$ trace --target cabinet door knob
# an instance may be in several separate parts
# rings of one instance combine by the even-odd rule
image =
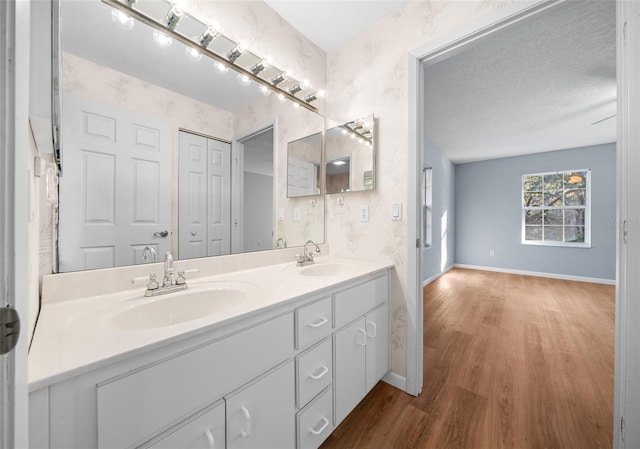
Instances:
[[[323,365],[317,374],[311,373],[313,374],[309,374],[309,377],[314,380],[318,380],[322,378],[323,376],[327,374],[329,370],[327,366]]]
[[[369,321],[368,323],[367,321],[367,326],[372,326],[373,328],[373,333],[371,336],[367,331],[367,337],[372,338],[376,338],[377,334],[377,326],[375,322]]]
[[[205,432],[204,432],[207,439],[209,445],[209,449],[214,449],[215,444],[215,440],[213,435],[210,429],[206,429]]]
[[[309,322],[309,326],[313,328],[317,328],[320,327],[328,322],[328,319],[324,317],[321,317],[318,321],[310,323]]]
[[[246,429],[242,429],[241,434],[244,438],[249,438],[251,435],[251,427],[252,421],[250,413],[248,409],[243,404],[240,409],[244,415],[246,420]]]
[[[322,425],[318,428],[310,428],[309,431],[314,435],[319,435],[326,429],[329,424],[329,420],[325,417],[322,417],[322,421],[321,419]]]

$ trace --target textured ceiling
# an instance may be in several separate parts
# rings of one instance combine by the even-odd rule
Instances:
[[[408,0],[264,0],[267,4],[298,30],[327,53],[332,51],[390,13],[400,9]]]
[[[615,6],[613,1],[583,1],[566,3],[495,33],[453,56],[425,68],[425,127],[427,139],[452,161],[457,163],[527,154],[613,142],[616,138],[616,117],[591,125],[616,113],[615,28]]]

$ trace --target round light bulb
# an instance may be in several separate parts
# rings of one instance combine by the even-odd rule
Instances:
[[[154,30],[153,34],[153,38],[156,44],[161,47],[165,48],[171,46],[173,42],[173,39],[169,36],[162,32],[158,30]]]
[[[195,62],[199,62],[202,58],[202,53],[200,53],[197,49],[190,47],[185,47],[185,52],[191,61]]]
[[[246,75],[241,73],[237,75],[238,82],[241,86],[245,87],[250,85],[251,83],[251,79]]]
[[[284,102],[286,98],[282,93],[280,93],[277,95],[277,99],[282,102]]]
[[[227,66],[220,62],[216,62],[215,65],[217,69],[220,73],[224,73],[228,72],[229,68]]]
[[[262,95],[266,96],[270,95],[271,91],[272,90],[267,87],[268,86],[260,85],[259,88],[262,94]]]
[[[120,28],[126,30],[130,30],[134,28],[135,22],[133,18],[125,13],[114,8],[111,12],[111,17],[113,22]]]

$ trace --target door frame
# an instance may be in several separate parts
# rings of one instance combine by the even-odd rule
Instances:
[[[274,201],[274,205],[272,213],[272,223],[274,232],[272,236],[271,246],[275,246],[275,232],[277,228],[277,182],[274,181],[277,177],[278,158],[277,144],[278,140],[277,129],[278,118],[273,119],[253,127],[247,131],[237,135],[231,140],[232,175],[231,184],[231,215],[232,219],[231,238],[231,254],[244,253],[243,233],[236,228],[235,223],[241,223],[244,227],[244,216],[243,212],[244,200],[243,176],[244,166],[244,141],[271,128],[273,131],[272,149],[273,153],[273,168],[274,180],[272,193]]]
[[[0,186],[3,193],[0,197],[0,245],[3,249],[0,259],[0,306],[10,305],[16,309],[22,322],[18,343],[15,349],[7,355],[0,357],[0,448],[28,448],[28,378],[27,373],[29,268],[29,164],[29,78],[30,30],[30,3],[26,1],[4,2],[0,6],[0,42],[0,107],[2,111],[0,123]]]
[[[568,0],[525,0],[512,3],[497,10],[492,11],[469,23],[408,53],[408,177],[408,195],[407,220],[408,226],[407,243],[407,365],[406,390],[408,394],[417,395],[422,391],[423,379],[423,325],[422,276],[423,255],[421,237],[422,222],[421,185],[421,177],[424,160],[424,115],[423,111],[424,89],[424,63],[434,63],[463,50],[468,45],[497,31],[526,19],[536,14],[562,4]]]

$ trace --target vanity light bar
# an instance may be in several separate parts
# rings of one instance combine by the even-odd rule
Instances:
[[[227,59],[232,63],[236,63],[234,62],[243,54],[245,50],[239,45],[238,45],[230,51],[227,55]]]
[[[176,31],[175,28],[185,12],[173,4],[163,22],[157,20],[146,15],[129,4],[130,0],[101,0],[105,4],[124,12],[134,18],[164,33],[187,46],[195,49],[208,56],[221,65],[228,67],[232,67],[241,74],[256,82],[259,86],[263,86],[278,93],[278,94],[311,111],[317,112],[317,108],[309,103],[321,97],[320,91],[311,94],[302,99],[286,90],[276,86],[287,79],[284,71],[270,80],[265,79],[260,77],[250,69],[234,64],[235,60],[241,56],[244,50],[238,45],[225,56],[217,54],[206,47],[203,42],[203,37],[210,27],[198,38],[191,39]],[[234,50],[242,50],[236,57]],[[222,34],[216,33],[212,39]],[[177,19],[172,17],[172,15],[178,15]],[[231,61],[232,53],[235,58]]]
[[[255,75],[256,75],[266,69],[269,65],[266,60],[262,60],[251,67],[251,72]]]

